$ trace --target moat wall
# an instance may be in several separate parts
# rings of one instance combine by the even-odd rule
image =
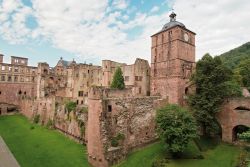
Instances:
[[[157,139],[155,119],[156,112],[156,108],[167,103],[167,102],[160,99],[161,98],[156,96],[142,97],[133,97],[130,89],[120,90],[105,89],[100,87],[92,87],[89,92],[89,102],[88,125],[88,131],[93,133],[88,133],[87,140],[88,138],[88,159],[91,164],[96,167],[101,166],[109,166],[117,163],[124,159],[129,152],[135,148],[140,147]]]
[[[20,107],[21,113],[27,117],[32,121],[36,115],[39,115],[40,117],[39,123],[46,126],[49,121],[52,121],[53,123],[54,128],[73,138],[78,140],[81,142],[85,143],[86,141],[85,137],[87,132],[87,112],[81,112],[81,107],[75,109],[77,110],[70,112],[70,113],[66,111],[65,107],[64,98],[57,98],[53,96],[53,97],[44,98],[31,100],[32,99],[23,99],[21,103],[20,102]]]

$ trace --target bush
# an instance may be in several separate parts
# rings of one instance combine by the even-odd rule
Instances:
[[[80,113],[87,113],[88,112],[88,108],[87,107],[83,107],[80,111]]]
[[[119,143],[117,139],[115,138],[116,137],[112,138],[111,142],[111,146],[114,147],[118,147]]]
[[[33,123],[38,124],[40,120],[40,115],[38,114],[34,116]]]
[[[31,125],[30,130],[32,130],[36,127],[32,126]]]
[[[46,128],[51,129],[55,128],[54,127],[54,121],[50,119],[49,119],[46,125]]]
[[[124,140],[125,139],[125,135],[121,133],[118,133],[116,136],[111,139],[111,145],[112,147],[116,147],[119,146],[119,141]]]
[[[67,101],[69,102],[66,102],[66,106],[65,106],[68,112],[74,111],[75,110],[77,105],[76,102],[71,101]]]
[[[157,130],[159,135],[166,146],[168,151],[174,156],[178,158],[181,154],[187,147],[190,140],[196,138],[197,136],[197,126],[194,117],[191,115],[192,114],[183,108],[177,105],[168,105],[158,110],[157,111],[156,121],[157,123]]]
[[[157,158],[159,159],[155,159],[152,163],[151,167],[165,167],[168,162],[168,160],[166,159],[161,159]]]

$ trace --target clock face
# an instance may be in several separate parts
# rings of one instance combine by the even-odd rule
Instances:
[[[184,35],[184,39],[187,43],[189,39],[189,37],[187,33],[186,32]]]

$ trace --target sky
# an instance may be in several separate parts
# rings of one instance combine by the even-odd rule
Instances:
[[[185,24],[186,28],[196,33],[196,60],[200,59],[205,53],[209,53],[213,55],[218,55],[241,45],[250,40],[250,0],[0,0],[0,53],[4,54],[4,62],[9,62],[10,56],[20,56],[29,58],[29,65],[37,66],[37,62],[47,62],[53,67],[61,57],[66,60],[75,60],[80,63],[92,63],[97,65],[101,65],[101,60],[108,59],[129,64],[133,63],[137,57],[150,60],[151,50],[151,41],[150,36],[162,29],[163,25],[169,22],[169,15],[173,9],[177,16],[177,20]]]

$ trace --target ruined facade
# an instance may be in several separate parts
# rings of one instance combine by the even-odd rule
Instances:
[[[87,137],[88,141],[87,149],[88,151],[88,161],[94,166],[101,166],[106,167],[117,163],[124,159],[129,152],[135,148],[141,147],[146,144],[155,141],[158,137],[156,133],[155,114],[156,114],[155,109],[160,106],[166,104],[167,102],[162,100],[159,96],[143,96],[134,95],[131,87],[122,91],[114,89],[108,89],[101,87],[92,87],[89,91],[89,102],[88,125],[88,131],[94,132],[96,133],[88,133]]]
[[[175,20],[176,15],[173,12],[170,16],[170,22],[165,25],[161,31],[152,36],[152,44],[151,69],[147,60],[137,58],[134,64],[129,65],[108,60],[102,60],[102,66],[78,63],[75,61],[66,61],[61,58],[55,67],[51,67],[45,62],[38,63],[38,67],[29,67],[27,58],[14,57],[11,64],[5,65],[2,61],[2,57],[0,54],[0,65],[2,70],[0,74],[5,79],[0,82],[0,102],[14,104],[19,106],[22,113],[26,116],[31,119],[39,115],[41,124],[45,125],[52,121],[55,128],[72,137],[87,144],[88,155],[88,159],[91,164],[96,167],[102,166],[106,167],[117,163],[124,159],[129,152],[134,149],[154,141],[158,138],[155,129],[155,116],[157,108],[168,103],[184,104],[184,94],[188,92],[187,88],[190,84],[188,80],[195,67],[195,33],[189,30],[181,23]],[[110,89],[114,74],[117,67],[122,69],[124,79],[126,88],[122,90]],[[72,101],[77,105],[73,111],[69,111],[67,104]],[[9,94],[10,98],[6,98]]]
[[[28,66],[28,59],[26,58],[16,57],[12,56],[11,58],[11,62],[10,64],[6,63],[3,62],[4,55],[0,55],[0,112],[1,110],[0,115],[2,114],[6,114],[13,111],[13,105],[17,107],[20,103],[22,99],[27,98],[35,98],[36,96],[36,85],[37,87],[36,79],[37,69],[36,67]]]

